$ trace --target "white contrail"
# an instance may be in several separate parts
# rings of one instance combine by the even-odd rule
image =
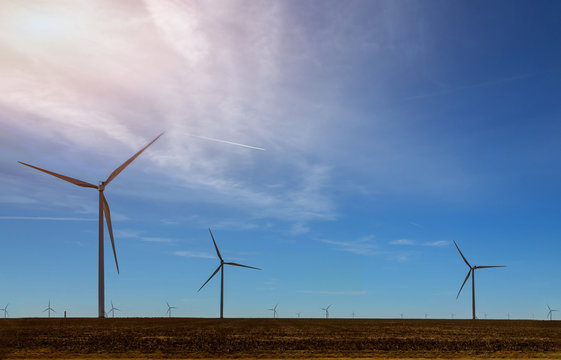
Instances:
[[[195,135],[187,134],[189,136],[201,139],[218,142],[223,143],[240,146],[243,147],[258,150],[265,151],[265,149],[263,148],[252,146],[234,142],[223,140],[211,138],[208,137]]]

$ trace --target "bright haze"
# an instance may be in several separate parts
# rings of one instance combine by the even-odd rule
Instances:
[[[97,307],[97,194],[19,164],[17,160],[95,184],[160,133],[166,133],[127,168],[105,192],[111,208],[120,275],[115,268],[107,232],[105,246],[105,305],[121,309],[115,316],[166,316],[166,301],[175,306],[173,316],[219,316],[220,281],[213,280],[197,293],[218,261],[208,231],[210,226],[224,259],[264,269],[257,272],[235,267],[225,268],[224,317],[270,317],[269,307],[278,303],[278,317],[326,317],[321,308],[330,303],[329,318],[355,317],[447,317],[471,317],[471,285],[455,300],[467,267],[451,242],[455,240],[471,263],[508,265],[476,276],[478,317],[545,318],[548,305],[561,307],[560,237],[561,123],[561,3],[557,1],[190,1],[20,0],[0,2],[0,282],[0,306],[9,303],[9,317],[40,316],[48,300],[58,316],[95,316]]]

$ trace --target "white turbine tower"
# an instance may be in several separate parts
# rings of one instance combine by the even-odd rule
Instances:
[[[331,306],[332,306],[331,304],[325,308],[322,308],[320,309],[325,311],[326,320],[328,317],[329,319],[329,311],[328,311],[330,307]]]
[[[276,308],[277,310],[278,303],[272,308],[266,310],[268,310],[273,312],[273,318],[276,318],[277,317],[277,313]]]
[[[48,312],[48,316],[50,319],[51,311],[56,313],[56,311],[55,310],[51,308],[51,304],[49,299],[48,307],[42,311],[44,312]]]
[[[8,313],[9,314],[7,310],[7,308],[9,304],[9,303],[4,307],[6,308],[1,308],[0,310],[4,312],[4,318],[7,318]]]
[[[177,308],[173,306],[170,306],[168,302],[166,301],[167,306],[168,308],[166,312],[166,313],[170,319],[172,316],[172,311],[170,310],[175,309]]]

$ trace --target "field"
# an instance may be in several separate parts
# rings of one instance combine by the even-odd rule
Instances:
[[[424,358],[561,358],[561,321],[480,320],[476,321],[466,320],[338,319],[245,319],[138,318],[107,319],[0,319],[0,359],[79,358],[93,359],[200,358]]]

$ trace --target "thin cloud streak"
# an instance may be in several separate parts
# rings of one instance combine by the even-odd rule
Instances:
[[[215,258],[217,257],[204,252],[190,251],[176,251],[171,254],[178,256],[193,258],[216,259]]]
[[[319,290],[301,290],[297,292],[300,293],[308,294],[329,295],[363,295],[367,293],[368,292],[364,290],[358,291],[339,291]]]
[[[415,242],[411,240],[407,239],[397,239],[399,240],[394,240],[389,243],[392,245],[415,245]]]
[[[530,74],[525,74],[488,81],[470,85],[462,86],[451,89],[427,94],[410,96],[404,99],[406,101],[428,98],[441,95],[444,95],[464,90],[482,87],[500,84],[502,83],[515,81],[523,79],[528,78],[535,75],[534,73],[528,73]]]
[[[140,238],[142,241],[149,242],[165,243],[169,243],[173,242],[173,240],[168,238],[156,237],[142,237]]]
[[[450,241],[446,241],[442,240],[441,241],[427,242],[423,243],[423,246],[436,247],[441,247],[448,246],[450,243]]]
[[[373,236],[367,236],[355,241],[338,241],[328,240],[324,239],[319,241],[324,243],[336,246],[337,250],[348,252],[355,254],[364,255],[375,255],[379,253],[379,252],[375,250],[379,247],[372,242]]]
[[[28,221],[26,220],[33,221],[98,221],[98,219],[88,218],[65,217],[36,217],[14,216],[0,216],[0,220],[23,220]]]

